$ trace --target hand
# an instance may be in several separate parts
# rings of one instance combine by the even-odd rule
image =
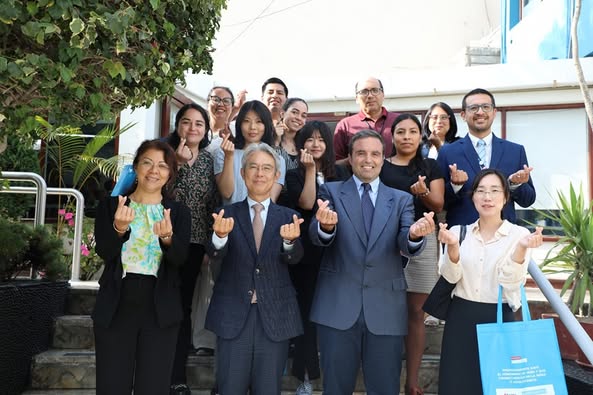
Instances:
[[[430,191],[429,190],[425,182],[426,176],[423,176],[419,175],[418,177],[418,181],[411,186],[410,190],[413,195],[421,195],[425,194]]]
[[[319,223],[322,230],[327,233],[331,233],[335,228],[335,226],[338,222],[338,218],[337,213],[329,208],[329,200],[323,201],[321,199],[317,199],[318,209],[316,213],[316,218]]]
[[[283,134],[288,131],[288,128],[284,123],[282,119],[279,120],[279,121],[275,123],[275,127],[276,137],[277,141],[279,142]]]
[[[234,220],[232,217],[224,218],[224,209],[221,209],[218,214],[214,213],[212,215],[214,219],[213,227],[213,231],[215,232],[218,237],[223,238],[227,236],[232,230],[234,226]]]
[[[239,111],[243,104],[245,103],[248,91],[245,89],[241,89],[243,90],[239,91],[236,97],[235,103],[234,106],[237,111]]]
[[[300,237],[300,226],[304,221],[304,219],[300,218],[295,214],[293,214],[293,222],[288,224],[282,225],[280,229],[280,235],[283,239],[288,241],[292,241]]]
[[[435,224],[433,218],[435,213],[431,211],[431,212],[423,214],[423,217],[418,220],[410,227],[409,231],[410,239],[412,240],[416,240],[434,232],[435,230]]]
[[[300,161],[307,169],[314,168],[315,168],[315,162],[312,155],[305,149],[301,149]]]
[[[450,231],[452,230],[447,229],[447,224],[445,223],[440,223],[439,226],[438,241],[449,246],[455,245],[459,245],[459,240],[458,235],[457,235],[453,232]]]
[[[163,238],[168,239],[172,236],[173,232],[171,220],[170,215],[170,209],[164,209],[163,213],[164,215],[163,220],[154,223],[153,227],[153,231],[159,238]]]
[[[542,227],[536,227],[534,232],[524,237],[519,240],[519,245],[525,248],[535,248],[540,247],[543,243],[543,237],[542,233],[543,229]]]
[[[178,161],[181,164],[187,163],[193,159],[193,154],[191,150],[186,144],[186,138],[180,138],[180,142],[175,153]]]
[[[230,134],[226,134],[228,135],[225,135],[222,142],[221,141],[221,146],[220,146],[224,153],[225,157],[225,158],[230,157],[233,155],[234,149],[235,147],[233,142],[229,140],[229,138]]]
[[[468,176],[466,172],[462,170],[458,170],[457,167],[456,163],[449,165],[450,173],[450,177],[451,183],[457,185],[461,185],[465,184],[468,180]]]
[[[529,180],[530,174],[532,170],[533,172],[533,167],[530,167],[526,165],[524,165],[522,170],[520,170],[512,174],[509,178],[509,182],[516,185],[517,184],[522,184],[528,182]]]
[[[440,132],[437,130],[436,130],[432,132],[431,133],[428,137],[428,139],[431,143],[431,144],[437,148],[437,150],[441,147],[443,143],[440,136]]]
[[[122,232],[127,231],[131,222],[133,221],[135,214],[133,209],[125,205],[128,198],[120,195],[118,198],[118,206],[115,212],[113,226]]]

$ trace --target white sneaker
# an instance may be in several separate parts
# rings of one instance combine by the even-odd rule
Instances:
[[[438,326],[440,322],[439,319],[430,315],[429,315],[425,318],[424,323],[427,326]]]
[[[313,390],[312,385],[310,382],[302,382],[298,387],[296,390],[295,395],[311,395],[313,394]]]

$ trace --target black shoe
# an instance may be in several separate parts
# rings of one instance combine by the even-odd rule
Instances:
[[[211,348],[203,347],[199,347],[196,351],[195,355],[196,354],[198,356],[213,356],[214,354],[214,350]]]
[[[191,395],[191,390],[188,386],[187,384],[176,384],[170,386],[170,395]]]

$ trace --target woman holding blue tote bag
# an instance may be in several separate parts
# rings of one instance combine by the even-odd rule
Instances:
[[[502,295],[504,304],[503,309],[504,321],[514,321],[514,313],[521,305],[521,297],[520,288],[525,282],[531,249],[539,247],[543,241],[541,227],[531,234],[527,229],[510,223],[502,218],[502,209],[510,196],[511,190],[505,175],[494,169],[483,169],[475,178],[471,191],[472,200],[480,217],[475,223],[467,225],[467,231],[463,245],[459,245],[459,225],[447,230],[446,224],[440,224],[439,241],[445,245],[445,250],[439,263],[440,274],[449,282],[455,284],[444,330],[442,345],[439,375],[439,395],[478,395],[483,393],[480,371],[476,330],[476,324],[496,322],[499,284],[503,288]]]

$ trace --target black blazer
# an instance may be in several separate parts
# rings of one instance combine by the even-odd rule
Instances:
[[[191,220],[189,209],[182,203],[167,199],[162,199],[163,208],[171,208],[170,216],[173,228],[172,243],[170,247],[166,247],[161,243],[163,254],[157,277],[154,300],[158,323],[160,327],[166,327],[179,323],[183,317],[179,286],[180,280],[178,270],[184,263],[186,259],[190,240]],[[130,231],[120,238],[113,227],[114,216],[118,205],[118,197],[109,197],[99,204],[95,221],[96,252],[105,261],[105,269],[99,281],[100,287],[92,317],[95,324],[104,327],[109,327],[118,306],[122,282],[123,268],[121,262],[121,251],[123,243],[129,239]]]
[[[225,339],[231,339],[239,335],[245,323],[251,304],[251,291],[256,288],[257,296],[257,306],[264,330],[268,338],[274,341],[282,341],[302,334],[303,330],[295,290],[289,275],[287,264],[298,263],[303,255],[303,246],[298,238],[290,252],[284,252],[279,227],[293,221],[292,217],[295,211],[270,202],[259,253],[257,253],[247,199],[224,207],[224,217],[233,217],[235,224],[233,230],[229,233],[227,242],[222,249],[216,251],[210,241],[209,249],[210,261],[213,272],[220,272],[216,281],[206,319],[205,327]]]

